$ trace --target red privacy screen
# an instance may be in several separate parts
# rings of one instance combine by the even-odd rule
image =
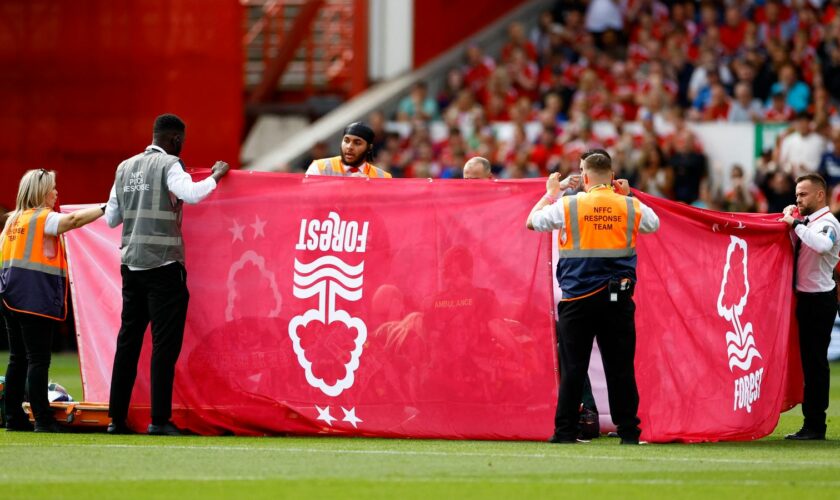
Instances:
[[[544,180],[484,181],[405,179],[372,180],[234,171],[207,200],[183,211],[190,302],[183,350],[178,361],[174,395],[174,422],[203,434],[333,433],[382,436],[497,439],[545,439],[551,434],[557,387],[550,234],[529,232],[524,224],[531,207],[545,192]],[[638,195],[658,213],[663,225],[657,233],[640,236],[636,363],[643,439],[655,441],[749,440],[771,433],[781,412],[799,399],[802,385],[790,336],[792,251],[785,224],[772,215],[724,214],[696,209],[645,195]],[[120,316],[119,229],[108,229],[102,219],[67,235],[86,400],[106,401]],[[150,338],[146,336],[129,423],[140,430],[148,423]]]

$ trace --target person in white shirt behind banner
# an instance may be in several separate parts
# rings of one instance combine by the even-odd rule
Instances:
[[[794,243],[794,284],[796,295],[796,317],[799,329],[800,353],[804,379],[804,396],[802,406],[804,421],[802,428],[798,432],[785,436],[791,440],[824,440],[826,431],[826,412],[829,401],[830,373],[827,355],[837,308],[836,286],[831,273],[840,260],[840,223],[829,210],[827,203],[827,188],[824,179],[817,174],[805,174],[796,180],[796,204],[784,208],[782,220],[792,227]]]
[[[111,383],[109,413],[112,421],[107,430],[111,434],[132,433],[126,424],[130,401],[145,331],[150,322],[152,336],[151,377],[151,422],[147,433],[154,435],[178,435],[182,432],[170,422],[175,366],[182,346],[189,296],[186,283],[185,256],[181,227],[183,203],[197,204],[215,190],[217,183],[229,170],[228,164],[220,161],[213,166],[211,177],[194,183],[179,157],[185,137],[185,123],[175,115],[163,114],[154,121],[153,143],[143,152],[124,161],[119,165],[104,216],[110,227],[122,224],[121,271],[123,283],[121,325],[117,340]]]

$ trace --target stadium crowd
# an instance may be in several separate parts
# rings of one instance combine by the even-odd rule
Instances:
[[[440,91],[433,95],[425,81],[417,83],[399,103],[394,117],[376,111],[367,118],[376,133],[374,163],[397,177],[458,178],[466,158],[476,155],[490,159],[497,178],[534,177],[575,170],[582,151],[605,147],[614,156],[617,170],[639,190],[697,206],[731,211],[778,212],[793,201],[794,179],[801,174],[819,170],[834,189],[840,182],[840,115],[836,104],[840,98],[840,1],[723,1],[593,0],[586,2],[565,1],[543,14],[529,34],[521,23],[510,24],[504,44],[495,58],[477,45],[468,46],[463,64],[450,69]],[[750,166],[727,166],[728,183],[709,174],[713,169],[689,123],[703,121],[752,122],[792,124],[758,161],[754,174]],[[434,139],[429,129],[442,122],[447,133]],[[840,191],[833,190],[832,211],[840,212]],[[538,124],[538,133],[527,134],[528,125]],[[500,134],[498,124],[504,123],[509,133]]]

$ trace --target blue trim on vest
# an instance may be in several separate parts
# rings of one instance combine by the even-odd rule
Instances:
[[[605,285],[612,279],[629,278],[634,284],[636,280],[636,272],[637,256],[617,258],[561,258],[558,262],[556,274],[562,293],[562,299],[577,298],[592,292]]]

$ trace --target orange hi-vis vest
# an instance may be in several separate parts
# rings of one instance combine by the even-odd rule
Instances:
[[[318,169],[319,175],[332,176],[345,176],[349,175],[348,168],[346,170],[342,164],[340,155],[335,157],[327,158],[315,160],[314,162]],[[392,178],[391,174],[366,162],[360,170],[363,174],[369,178]]]
[[[615,193],[609,186],[597,186],[588,192],[562,198],[565,217],[563,231],[558,233],[558,254],[557,280],[563,293],[562,300],[572,300],[586,297],[600,291],[613,279],[629,279],[635,283],[636,253],[635,248],[641,217],[641,207],[637,199]]]
[[[3,235],[0,250],[0,295],[6,307],[13,311],[41,316],[56,320],[65,320],[67,312],[68,270],[63,240],[60,236],[49,236],[44,233],[45,225],[50,209],[41,208],[26,210],[15,215]]]

